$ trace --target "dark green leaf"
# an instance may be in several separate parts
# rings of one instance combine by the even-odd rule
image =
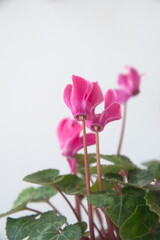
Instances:
[[[50,185],[54,183],[55,181],[55,180],[59,174],[59,170],[55,169],[48,169],[46,170],[38,171],[38,172],[28,175],[23,179],[24,181],[33,183],[43,185]]]
[[[146,199],[146,203],[149,207],[151,211],[155,212],[156,214],[160,216],[160,192],[155,191],[151,191],[147,193]]]
[[[156,240],[160,239],[160,225],[158,222],[158,216],[154,213],[149,210],[148,206],[144,205],[140,205],[142,206],[138,206],[135,211],[126,221],[122,226],[120,230],[120,234],[122,238],[122,240]]]
[[[87,197],[90,203],[94,206],[98,208],[106,207],[110,207],[113,195],[114,195],[114,191],[110,190],[100,193],[92,194]]]
[[[85,222],[79,221],[81,222],[77,222],[77,223],[73,225],[78,225],[76,226],[80,227],[80,228],[82,232],[82,236],[84,234],[87,229],[87,223]]]
[[[130,170],[128,173],[128,182],[138,187],[144,187],[146,186],[153,181],[153,176],[151,172],[146,170],[136,169],[138,170]]]
[[[110,180],[116,180],[122,182],[123,182],[123,179],[121,175],[112,173],[109,173],[105,174],[105,179]]]
[[[109,216],[111,219],[118,227],[122,225],[125,220],[134,212],[137,205],[140,204],[144,204],[145,202],[144,197],[146,193],[145,192],[145,191],[140,189],[131,187],[127,187],[122,190],[122,195],[120,196],[115,196],[115,194],[111,191],[107,191],[102,193],[96,194],[91,194],[88,198],[89,202],[93,205],[99,208],[105,207]]]
[[[7,218],[6,228],[6,232],[7,234],[8,240],[21,240],[28,236],[29,236],[30,233],[35,224],[35,217],[38,215],[33,215],[31,216],[23,217],[16,219],[11,218]]]
[[[28,240],[79,240],[81,236],[81,231],[80,227],[74,225],[70,225],[66,227],[62,230],[61,229],[65,222],[66,222],[66,218],[63,216],[57,216],[55,212],[53,210],[42,215],[40,219],[37,220],[37,223],[30,234]]]
[[[135,210],[138,204],[145,204],[145,200],[144,199],[146,192],[143,190],[136,188],[131,187],[127,187],[122,190],[122,195],[120,196],[112,196],[112,200],[110,204],[110,208],[106,210],[109,216],[116,225],[116,226],[120,227],[124,222]]]

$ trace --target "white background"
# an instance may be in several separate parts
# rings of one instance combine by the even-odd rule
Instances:
[[[30,185],[22,181],[23,177],[29,173],[48,168],[59,168],[62,173],[70,171],[65,159],[61,156],[55,132],[58,123],[63,117],[72,116],[62,100],[64,86],[71,82],[71,75],[74,74],[82,76],[91,81],[99,81],[104,91],[108,88],[117,87],[117,74],[122,71],[125,64],[135,66],[143,75],[141,87],[141,94],[129,101],[128,110],[127,125],[122,153],[129,156],[136,163],[155,158],[160,158],[160,145],[159,141],[160,131],[160,0],[155,0],[0,0],[0,212],[4,212],[9,209],[19,192]],[[108,124],[101,136],[101,149],[103,153],[116,153],[121,121]],[[71,222],[76,222],[64,202],[59,203],[59,196],[55,200],[55,205],[61,209]],[[1,219],[0,224],[0,240],[5,240],[5,219]]]

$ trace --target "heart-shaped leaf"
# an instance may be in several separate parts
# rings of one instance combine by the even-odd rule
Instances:
[[[144,205],[140,205],[139,207],[138,205],[135,211],[126,221],[122,226],[120,230],[120,234],[122,238],[122,240],[149,240],[153,239],[157,240],[160,239],[160,225],[158,222],[158,216],[154,213],[150,211],[148,206]]]

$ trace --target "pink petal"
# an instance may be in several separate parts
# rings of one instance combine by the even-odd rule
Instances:
[[[96,142],[96,138],[94,133],[88,133],[86,136],[86,138],[87,146],[94,145]]]
[[[73,158],[67,158],[67,162],[68,161],[70,167],[70,171],[71,173],[75,173],[76,165],[76,160]]]
[[[68,84],[64,90],[64,92],[63,97],[64,101],[70,110],[72,111],[72,105],[70,99],[71,98],[72,86],[71,84]]]
[[[70,142],[71,146],[72,144],[72,149],[74,149],[73,151],[73,155],[77,153],[78,151],[84,147],[83,142],[83,137],[78,137],[80,138],[74,139],[75,140],[71,142],[73,143]],[[89,146],[95,144],[95,134],[91,133],[87,133],[89,134],[86,134],[86,138],[87,146]]]
[[[62,149],[67,146],[67,144],[68,140],[73,139],[78,137],[82,129],[82,127],[77,121],[67,118],[63,119],[62,119],[58,125],[57,130],[57,135],[60,145],[61,149]]]
[[[121,117],[121,108],[119,103],[113,103],[113,104],[102,112],[100,119],[101,126],[103,126],[103,127],[108,123],[112,121],[119,120]]]
[[[91,105],[93,109],[99,104],[103,101],[104,98],[103,93],[98,83],[96,82],[92,82],[93,87],[91,92],[87,100],[88,100],[88,101]]]
[[[117,94],[116,94],[115,90],[111,89],[109,89],[106,94],[105,97],[105,110],[107,108],[115,102],[117,98]]]
[[[140,82],[140,76],[137,70],[132,67],[128,66],[126,67],[128,70],[128,76],[129,78],[132,82],[133,86],[133,91],[139,90]]]
[[[129,93],[124,90],[117,89],[115,90],[117,94],[117,98],[116,102],[121,103],[119,104],[123,104],[126,103],[129,98],[131,97],[131,93]]]
[[[92,89],[92,83],[78,76],[73,75],[72,78],[73,85],[70,97],[70,106],[66,98],[68,99],[68,96],[65,98],[64,99],[67,105],[70,109],[72,112],[73,116],[77,119],[79,116],[79,115],[83,115],[86,119],[87,118],[89,114],[88,111],[88,107],[90,110],[90,105],[89,103],[88,105],[86,100]]]
[[[79,105],[78,106],[82,104],[83,102],[87,97],[87,95],[89,95],[92,89],[92,85],[91,82],[88,81],[78,76],[73,75],[72,78],[73,85],[73,89],[71,97],[71,102],[73,102],[75,106]]]
[[[130,85],[128,81],[128,77],[127,74],[119,74],[118,77],[118,83],[123,90],[124,88],[127,92],[129,87],[130,90]]]

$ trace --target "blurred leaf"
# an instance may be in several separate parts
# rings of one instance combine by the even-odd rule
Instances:
[[[151,191],[147,193],[146,199],[146,203],[149,207],[151,211],[155,212],[159,217],[160,215],[160,192],[152,191]]]
[[[84,189],[85,189],[85,185],[84,180],[77,176],[72,174],[67,174],[69,175],[60,175],[60,177],[61,177],[59,181],[55,181],[56,186],[58,186],[59,187],[61,191],[65,192],[66,194],[73,195],[78,193]]]
[[[57,190],[50,186],[42,186],[37,188],[31,187],[27,188],[22,191],[18,196],[13,205],[13,208],[7,212],[2,214],[0,214],[0,217],[3,217],[26,209],[28,203],[31,202],[39,202],[46,201],[57,193]]]
[[[31,187],[29,188],[28,188],[22,191],[18,196],[16,200],[13,205],[13,208],[7,212],[2,214],[0,214],[0,217],[2,217],[13,214],[14,213],[24,210],[25,210],[27,203],[31,201],[34,198],[35,194],[35,189]]]
[[[155,179],[156,177],[160,182],[160,161],[156,160],[151,160],[153,161],[150,161],[142,163],[143,165],[147,167],[150,172],[152,172],[152,173]]]
[[[15,208],[13,208],[5,213],[0,214],[0,218],[7,216],[20,211],[25,210],[25,206],[23,205],[21,205]]]
[[[37,172],[26,176],[23,180],[27,182],[43,185],[49,185],[53,184],[55,180],[59,174],[59,170],[55,169],[47,169],[45,170],[39,171]]]
[[[129,169],[133,169],[134,168],[128,165],[124,166],[120,165],[101,165],[101,170],[103,175],[107,174],[108,173],[118,174],[122,169],[126,171],[131,170]],[[90,173],[93,174],[97,174],[97,167],[95,166],[91,167],[90,168]]]
[[[73,224],[77,226],[81,229],[82,235],[86,232],[87,228],[87,223],[82,221],[78,222],[75,224]]]
[[[51,186],[42,186],[35,189],[35,194],[33,199],[31,200],[34,202],[40,202],[49,200],[49,199],[57,194],[57,190],[55,189]]]
[[[122,238],[122,240],[156,240],[160,239],[160,225],[158,222],[158,216],[154,213],[149,210],[148,206],[144,205],[137,206],[137,207],[135,211],[125,222],[122,226],[120,230],[120,234]]]
[[[105,174],[105,179],[110,180],[116,180],[122,182],[123,182],[123,179],[121,175],[112,173],[109,173]]]
[[[109,161],[115,164],[116,165],[121,165],[123,170],[125,168],[132,169],[136,169],[137,167],[138,166],[134,165],[128,157],[121,155],[105,155],[101,154],[101,156],[100,154],[101,158]]]
[[[115,186],[113,184],[102,179],[103,188],[104,192],[105,190],[109,190],[113,188]],[[99,192],[99,186],[98,181],[97,179],[91,187],[91,193],[95,193]]]
[[[130,170],[128,173],[128,182],[138,187],[144,187],[146,186],[153,181],[153,176],[151,172],[146,170],[136,169],[138,170]]]
[[[25,207],[27,204],[29,202],[34,198],[35,194],[35,189],[33,187],[29,187],[29,188],[24,189],[18,196],[13,205],[13,208],[15,208],[21,205]]]
[[[84,154],[77,154],[73,157],[75,157],[76,161],[79,165],[84,166]],[[96,154],[94,153],[92,154],[88,154],[88,160],[89,164],[97,162],[96,161]]]

